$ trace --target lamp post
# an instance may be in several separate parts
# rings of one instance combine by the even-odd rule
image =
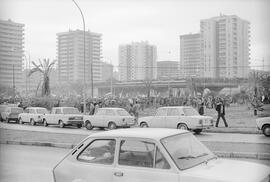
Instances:
[[[76,6],[79,10],[82,17],[83,25],[83,29],[84,45],[84,72],[83,70],[84,76],[83,83],[84,87],[82,88],[84,88],[83,93],[83,113],[86,114],[86,86],[85,71],[85,23],[84,16],[80,8],[76,2],[74,1],[76,0],[72,0],[75,4]],[[92,68],[92,63],[91,65],[91,70]],[[91,74],[91,78],[92,80],[92,76]],[[91,73],[92,75],[92,70]],[[92,95],[93,97],[93,92]]]

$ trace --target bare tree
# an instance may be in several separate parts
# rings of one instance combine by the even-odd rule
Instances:
[[[55,60],[52,62],[51,63],[49,59],[43,59],[43,61],[39,60],[39,65],[38,65],[34,62],[31,63],[34,65],[34,68],[31,69],[28,75],[29,76],[36,72],[40,72],[43,76],[42,89],[42,96],[49,96],[50,94],[50,82],[49,78],[50,72],[53,66],[56,62],[56,60]]]

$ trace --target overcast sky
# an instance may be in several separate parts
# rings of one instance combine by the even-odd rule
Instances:
[[[148,40],[150,44],[156,45],[158,52],[158,61],[170,60],[179,61],[180,44],[179,35],[191,33],[196,33],[200,31],[200,20],[209,18],[220,15],[220,13],[227,15],[236,15],[243,19],[248,20],[251,24],[251,65],[263,65],[262,58],[264,58],[264,66],[270,61],[270,4],[270,0],[165,0],[76,0],[84,13],[86,24],[86,28],[91,31],[100,33],[104,36],[102,38],[103,56],[108,63],[110,58],[114,65],[118,65],[118,48],[119,44],[129,43],[132,41],[143,41]],[[0,19],[6,20],[10,19],[16,22],[25,24],[25,50],[30,52],[32,61],[42,58],[56,59],[56,33],[68,31],[70,29],[82,29],[82,22],[80,14],[77,8],[71,0],[0,0]]]

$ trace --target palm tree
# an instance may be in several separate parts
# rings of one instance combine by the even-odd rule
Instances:
[[[52,68],[56,61],[55,59],[51,64],[49,59],[43,59],[43,61],[39,60],[39,64],[40,63],[38,66],[35,62],[32,62],[33,66],[34,64],[34,68],[31,69],[28,75],[28,77],[32,75],[32,74],[36,72],[40,72],[43,76],[42,91],[42,96],[49,96],[50,94],[50,90],[49,75]],[[38,89],[40,84],[39,84],[37,89]]]

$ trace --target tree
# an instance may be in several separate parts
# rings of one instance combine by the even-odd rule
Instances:
[[[34,62],[31,63],[34,65],[34,68],[31,69],[28,75],[28,77],[32,75],[32,74],[36,72],[40,72],[43,76],[42,89],[41,95],[44,96],[49,96],[50,94],[50,82],[49,78],[50,72],[52,68],[56,61],[55,59],[52,63],[49,59],[43,59],[43,61],[39,60],[39,65],[38,65]]]

